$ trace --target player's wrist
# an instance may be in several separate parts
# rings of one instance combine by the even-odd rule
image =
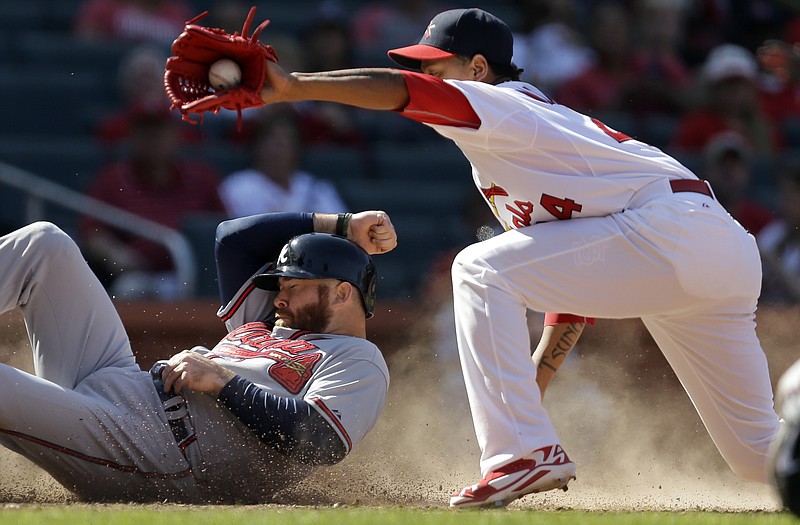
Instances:
[[[323,213],[315,213],[313,215],[313,226],[314,232],[321,233],[329,233],[331,234],[336,233],[336,229],[338,217],[337,214]]]
[[[240,380],[243,380],[243,378],[237,374],[233,373],[213,394],[217,400],[223,401],[228,396],[227,392],[235,389]]]
[[[217,398],[222,391],[237,375],[236,373],[224,367],[220,367],[221,369],[217,373],[212,390],[213,391],[209,392]]]
[[[349,212],[345,213],[332,214],[322,213],[313,213],[313,228],[316,233],[326,233],[339,235],[348,238],[350,233],[350,224],[353,214]]]
[[[349,213],[341,213],[337,214],[337,219],[336,223],[335,234],[343,237],[347,238],[349,230],[351,218],[352,218],[353,214],[348,212]]]

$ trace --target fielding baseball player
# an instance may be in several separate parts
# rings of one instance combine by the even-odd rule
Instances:
[[[180,79],[201,78],[215,57],[207,45],[197,47],[196,26],[189,25],[175,43],[165,77],[168,94],[187,119],[221,107],[240,109],[265,103],[325,100],[378,110],[390,110],[429,126],[458,145],[472,165],[472,179],[506,232],[463,249],[452,266],[457,340],[481,456],[481,480],[454,493],[450,507],[501,506],[529,493],[566,487],[577,471],[564,449],[542,403],[530,352],[525,310],[569,313],[548,315],[549,337],[565,337],[570,343],[556,354],[554,341],[542,341],[539,358],[553,357],[552,369],[591,318],[641,318],[683,384],[721,454],[735,472],[745,479],[767,482],[767,449],[779,426],[766,361],[755,331],[754,315],[762,278],[756,241],[720,206],[710,187],[670,156],[596,120],[561,105],[533,86],[519,81],[519,71],[512,62],[512,36],[507,24],[479,8],[444,11],[431,20],[418,44],[389,51],[392,60],[423,73],[383,68],[289,74],[278,65],[274,51],[264,44],[252,68],[265,67],[266,82],[252,81],[219,93],[181,88]],[[240,61],[248,70],[249,58],[241,55]],[[253,89],[261,95],[253,103]]]
[[[54,224],[37,222],[0,238],[0,312],[18,307],[23,314],[33,351],[35,376],[0,363],[0,443],[36,463],[81,499],[117,501],[260,502],[307,475],[315,466],[338,463],[369,432],[382,409],[390,377],[379,349],[365,339],[365,319],[373,315],[377,274],[369,254],[391,250],[397,242],[392,224],[383,212],[363,212],[355,214],[266,214],[221,223],[217,230],[216,251],[223,305],[218,314],[230,331],[215,347],[186,350],[144,372],[137,366],[124,328],[106,292],[86,264],[76,244]]]

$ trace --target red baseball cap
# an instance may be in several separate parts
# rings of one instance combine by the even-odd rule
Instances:
[[[438,14],[430,22],[418,44],[399,48],[388,51],[388,57],[400,65],[414,69],[421,69],[421,61],[436,60],[462,55],[471,57],[477,54],[483,54],[490,63],[506,66],[511,64],[513,52],[513,36],[507,24],[492,14],[477,8],[447,10]]]

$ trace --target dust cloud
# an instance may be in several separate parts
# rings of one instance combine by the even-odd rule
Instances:
[[[578,477],[567,492],[555,491],[527,496],[511,505],[510,509],[655,510],[773,511],[780,507],[772,488],[740,480],[729,470],[711,441],[687,397],[661,355],[638,322],[599,322],[586,333],[549,388],[544,402],[561,436],[563,446],[578,467]],[[456,355],[433,344],[429,331],[423,330],[417,344],[388,356],[392,379],[386,409],[372,433],[341,464],[321,470],[299,485],[278,495],[275,502],[297,505],[397,505],[427,508],[445,507],[451,492],[478,481],[479,454]],[[59,503],[72,501],[69,493],[31,463],[6,449],[0,449],[0,503]],[[768,312],[760,328],[763,347],[771,361],[773,383],[799,354],[793,349],[800,327]],[[0,352],[3,362],[30,370],[29,353],[24,328],[16,321],[0,317]],[[786,314],[796,319],[798,312]]]
[[[25,458],[0,446],[0,504],[17,503],[62,503],[73,500],[73,496],[46,473]],[[0,362],[28,371],[33,370],[30,346],[21,315],[16,311],[0,315]],[[30,410],[34,411],[38,408],[31,405]]]
[[[545,403],[566,450],[578,467],[578,475],[567,490],[530,495],[512,504],[510,508],[598,510],[652,510],[775,511],[781,507],[772,487],[740,480],[723,461],[682,388],[640,322],[600,322],[589,329],[548,390]],[[457,359],[444,359],[424,343],[393,354],[389,362],[393,380],[387,406],[378,425],[341,465],[315,475],[301,486],[325,503],[445,507],[451,493],[479,480],[479,455]],[[782,356],[780,371],[789,365],[781,348]]]

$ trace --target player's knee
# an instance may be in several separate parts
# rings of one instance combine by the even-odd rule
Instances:
[[[53,223],[45,221],[38,221],[18,230],[17,235],[28,239],[27,245],[34,249],[48,252],[58,251],[60,252],[77,249],[77,246],[70,236]]]
[[[455,257],[451,267],[451,274],[454,283],[462,282],[483,274],[487,270],[491,268],[487,262],[477,244],[473,244],[461,250]]]

